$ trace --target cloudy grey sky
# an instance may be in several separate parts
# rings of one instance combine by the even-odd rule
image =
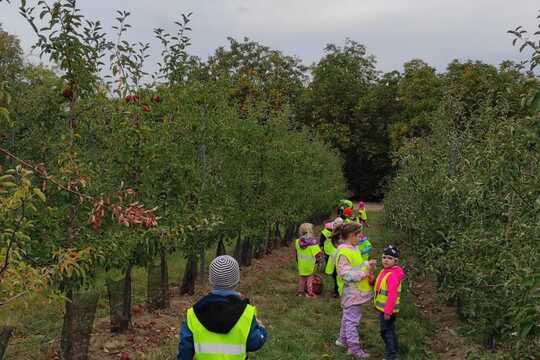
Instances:
[[[132,41],[152,41],[156,46],[153,51],[156,55],[159,51],[153,39],[152,29],[161,27],[174,32],[172,22],[183,12],[193,12],[193,40],[192,53],[205,58],[217,47],[227,43],[226,36],[241,38],[245,36],[282,51],[287,54],[299,56],[308,65],[321,57],[325,44],[332,42],[340,45],[347,36],[366,45],[369,51],[377,57],[380,69],[386,71],[401,69],[404,62],[413,58],[422,58],[442,71],[452,59],[477,59],[498,65],[504,58],[518,60],[522,58],[511,45],[511,37],[505,31],[518,25],[524,25],[534,32],[537,25],[536,18],[540,5],[538,0],[313,0],[90,0],[79,0],[79,5],[88,17],[101,20],[109,30],[117,9],[124,9],[133,13],[130,22],[134,28],[128,37]],[[13,4],[18,4],[18,0],[12,0],[12,6],[0,2],[0,22],[5,30],[18,35],[27,54],[35,38]],[[39,61],[35,56],[28,56],[31,61]]]

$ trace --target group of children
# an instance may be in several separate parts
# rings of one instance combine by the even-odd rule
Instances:
[[[340,203],[339,216],[333,221],[325,225],[319,242],[313,235],[313,224],[304,223],[299,228],[300,238],[295,241],[295,246],[299,277],[298,295],[312,298],[317,296],[316,281],[316,269],[322,270],[335,279],[335,295],[341,297],[342,316],[340,333],[335,345],[347,348],[349,354],[356,358],[366,358],[370,355],[362,348],[357,330],[361,320],[364,306],[373,299],[380,318],[380,332],[385,344],[385,360],[395,360],[398,352],[398,340],[395,329],[396,317],[399,313],[401,285],[405,273],[398,265],[400,251],[390,244],[384,248],[382,256],[382,269],[376,278],[374,274],[377,262],[370,259],[371,245],[364,231],[368,226],[365,204],[361,203],[355,217],[351,201],[345,200]],[[267,330],[256,317],[256,308],[236,290],[240,280],[240,269],[236,260],[232,257],[226,255],[215,258],[211,263],[209,269],[209,280],[212,290],[187,311],[186,320],[181,327],[177,360],[207,360],[246,359],[248,353],[261,349],[267,340]]]
[[[358,327],[362,318],[363,306],[373,300],[375,308],[379,314],[380,333],[385,345],[385,360],[396,360],[399,345],[395,327],[396,317],[399,313],[401,286],[404,276],[404,271],[399,265],[399,250],[394,246],[388,245],[384,248],[382,256],[382,269],[375,279],[374,273],[378,261],[369,258],[372,246],[364,231],[368,226],[365,204],[360,202],[355,216],[350,200],[342,200],[338,209],[338,218],[324,226],[319,241],[315,240],[313,234],[313,225],[308,223],[302,224],[299,229],[299,238],[295,243],[299,274],[298,295],[313,298],[317,296],[312,285],[313,279],[317,279],[316,270],[324,267],[324,272],[334,278],[334,296],[341,298],[342,316],[340,333],[335,345],[347,348],[348,353],[356,358],[368,358],[369,354],[361,346],[358,331]]]

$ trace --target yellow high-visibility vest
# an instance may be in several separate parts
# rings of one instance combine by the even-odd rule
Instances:
[[[330,238],[327,238],[324,243],[324,251],[327,256],[328,254],[328,259],[326,264],[325,271],[326,275],[332,275],[335,269],[335,258],[337,251],[336,247],[335,247]]]
[[[364,260],[360,252],[356,246],[354,250],[347,247],[342,247],[337,250],[336,259],[336,267],[339,262],[340,256],[345,256],[351,265],[353,271],[360,271],[367,272],[368,268],[368,262]],[[355,283],[358,289],[363,292],[370,292],[371,288],[367,276],[361,280]],[[339,294],[342,295],[345,285],[345,280],[338,274],[337,278],[338,290]]]
[[[246,346],[253,320],[256,314],[256,308],[248,304],[240,318],[231,330],[226,334],[221,334],[212,332],[206,329],[202,323],[198,319],[192,307],[187,312],[187,325],[193,335],[195,354],[194,359],[199,360],[246,360]]]
[[[295,247],[297,255],[298,267],[298,272],[300,276],[308,276],[312,275],[315,271],[316,260],[316,256],[321,250],[318,244],[311,245],[303,249],[300,246],[300,239],[295,240]]]
[[[376,309],[383,312],[386,305],[388,293],[387,281],[391,273],[389,272],[384,275],[381,281],[379,290],[375,292],[375,297],[374,301]],[[401,282],[398,288],[398,294],[394,310],[394,313],[399,313],[400,309]],[[376,280],[375,284],[379,284],[379,280],[382,274],[382,271],[378,276]]]

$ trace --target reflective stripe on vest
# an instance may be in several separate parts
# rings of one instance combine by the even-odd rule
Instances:
[[[240,318],[231,330],[226,334],[221,334],[212,332],[206,329],[202,323],[197,318],[193,308],[190,308],[187,313],[187,324],[193,335],[195,354],[194,359],[201,360],[244,360],[246,357],[246,345],[253,320],[256,314],[256,308],[248,304]]]
[[[357,271],[368,272],[368,264],[363,258],[360,252],[356,246],[354,250],[347,247],[342,247],[338,249],[336,257],[336,267],[339,262],[339,258],[342,256],[345,256],[352,268],[352,271]],[[357,289],[363,292],[371,292],[371,287],[366,276],[362,280],[355,282]],[[343,278],[338,275],[337,277],[338,289],[339,294],[342,295],[346,284],[346,282]]]
[[[295,240],[295,248],[297,253],[298,267],[298,272],[300,276],[309,276],[313,274],[315,270],[316,260],[315,256],[320,252],[320,248],[318,244],[311,245],[303,249],[300,246],[300,239]]]
[[[195,353],[208,353],[228,355],[242,355],[246,353],[246,345],[239,345],[217,344],[204,344],[197,343],[195,346]]]
[[[376,289],[374,302],[377,310],[383,312],[386,305],[388,293],[387,281],[391,273],[387,272],[380,282],[380,286],[378,292]],[[401,282],[398,287],[398,293],[394,309],[394,313],[400,313],[400,304],[401,286]],[[375,283],[377,285],[379,282],[382,272],[378,276]]]
[[[326,239],[324,243],[324,250],[325,254],[329,256],[327,262],[325,269],[325,273],[328,275],[334,274],[333,273],[335,269],[335,259],[337,251],[337,250],[330,239]]]

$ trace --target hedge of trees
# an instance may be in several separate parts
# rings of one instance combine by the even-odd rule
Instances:
[[[388,223],[408,232],[407,244],[417,256],[416,268],[425,274],[437,276],[441,296],[454,305],[461,317],[468,322],[470,333],[481,338],[490,349],[499,344],[512,350],[513,358],[532,359],[540,352],[540,153],[540,85],[533,72],[538,63],[539,43],[528,38],[522,28],[510,31],[523,41],[522,50],[530,46],[533,54],[527,74],[505,64],[498,68],[477,63],[452,64],[442,81],[448,85],[442,88],[440,105],[423,117],[429,134],[406,143],[399,154],[400,167],[396,177],[390,182],[385,201],[385,216]]]
[[[155,29],[162,48],[158,73],[146,74],[144,65],[151,48],[146,44],[129,42],[128,12],[119,11],[114,35],[106,35],[99,22],[88,19],[78,10],[76,1],[68,0],[48,4],[42,0],[36,4],[21,3],[20,12],[34,29],[38,39],[35,47],[55,68],[25,64],[17,38],[0,31],[4,48],[0,65],[9,70],[1,73],[0,171],[0,308],[13,301],[24,301],[24,295],[37,289],[51,288],[67,299],[61,347],[65,359],[85,358],[88,344],[80,339],[78,311],[85,311],[85,319],[92,323],[97,299],[92,291],[97,276],[106,273],[111,309],[111,331],[125,331],[131,323],[131,272],[134,266],[149,267],[149,302],[156,307],[168,306],[167,253],[180,252],[188,259],[181,292],[193,294],[196,276],[204,280],[206,252],[223,253],[226,243],[235,244],[234,255],[247,267],[253,258],[271,253],[273,249],[290,243],[300,222],[323,216],[345,193],[341,156],[309,130],[293,121],[287,84],[250,81],[241,74],[259,72],[273,81],[283,74],[279,65],[257,69],[243,62],[241,71],[222,52],[205,64],[188,55],[190,15],[182,15],[174,35]],[[282,53],[262,49],[268,62],[295,66]],[[151,277],[157,278],[157,288],[150,290]]]

